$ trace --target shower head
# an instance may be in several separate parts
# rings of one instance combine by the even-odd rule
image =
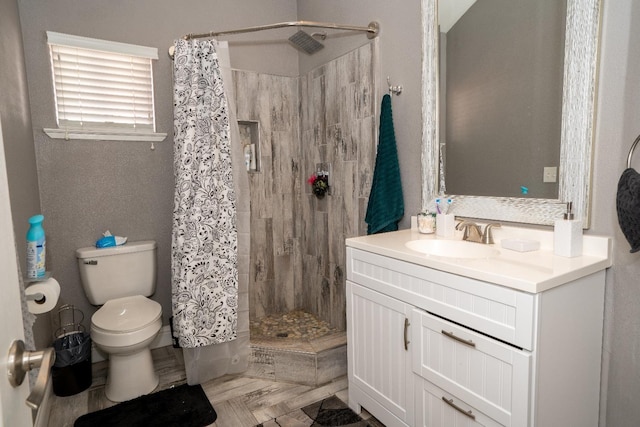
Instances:
[[[299,30],[289,38],[290,43],[299,50],[311,55],[324,48],[324,45],[316,40],[306,32]]]

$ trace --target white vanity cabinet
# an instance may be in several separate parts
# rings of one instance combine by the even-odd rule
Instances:
[[[599,391],[604,301],[604,268],[538,293],[531,293],[435,269],[347,246],[347,310],[349,406],[358,413],[362,406],[387,426],[414,426],[447,427],[454,425],[532,427],[598,426]]]

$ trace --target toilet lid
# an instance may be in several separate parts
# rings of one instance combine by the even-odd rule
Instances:
[[[96,326],[107,331],[118,332],[128,332],[140,329],[156,320],[161,314],[161,304],[140,295],[108,300],[92,317],[92,323]]]

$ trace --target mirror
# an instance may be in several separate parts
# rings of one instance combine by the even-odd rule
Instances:
[[[597,54],[600,12],[600,0],[567,0],[567,17],[566,21],[561,112],[559,131],[560,139],[558,181],[558,191],[548,198],[536,194],[519,197],[496,195],[469,194],[459,195],[447,194],[444,170],[444,159],[440,136],[445,130],[439,126],[440,114],[439,106],[440,90],[439,86],[438,11],[437,0],[422,0],[423,28],[423,88],[422,203],[423,209],[431,207],[436,195],[446,194],[454,200],[453,211],[456,215],[482,219],[550,225],[565,212],[565,202],[572,201],[577,218],[582,217],[584,226],[588,226],[589,189],[591,168],[591,153],[594,115]],[[451,170],[449,174],[463,175],[465,171]],[[525,3],[536,0],[519,0]],[[511,181],[510,176],[501,181]],[[439,0],[444,2],[461,0]]]
[[[543,182],[545,168],[557,169],[559,163],[562,108],[562,90],[566,0],[441,0],[438,5],[439,41],[439,105],[440,121],[439,134],[445,175],[446,191],[455,194],[514,197],[558,198],[557,178]]]

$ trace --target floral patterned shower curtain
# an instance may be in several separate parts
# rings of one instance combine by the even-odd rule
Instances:
[[[177,40],[174,58],[174,165],[175,187],[172,244],[172,288],[173,324],[182,348],[196,348],[235,340],[237,334],[238,296],[236,198],[233,185],[228,108],[214,42],[210,40]]]

